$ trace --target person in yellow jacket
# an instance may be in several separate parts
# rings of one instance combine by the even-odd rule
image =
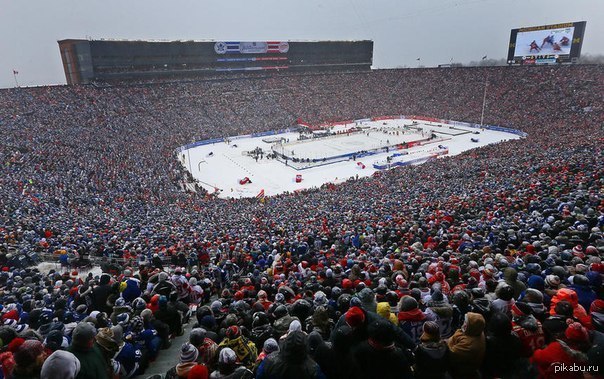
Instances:
[[[377,314],[393,323],[393,324],[398,326],[399,320],[398,322],[398,317],[390,311],[391,309],[390,304],[387,302],[381,302],[377,304]]]

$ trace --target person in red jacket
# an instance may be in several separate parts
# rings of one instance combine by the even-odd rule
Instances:
[[[512,307],[512,319],[513,333],[516,334],[522,343],[522,355],[527,358],[531,357],[536,349],[542,348],[545,343],[545,337],[542,325],[531,313],[532,308],[527,303],[521,302],[516,302]]]
[[[586,366],[588,359],[585,353],[589,347],[589,337],[588,330],[579,323],[573,322],[566,330],[564,338],[556,340],[543,349],[536,350],[531,359],[532,363],[536,364],[539,371],[539,379],[566,379],[583,378],[581,371],[572,370],[578,365]]]

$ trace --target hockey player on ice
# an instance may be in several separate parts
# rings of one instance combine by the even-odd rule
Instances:
[[[570,42],[569,38],[565,36],[560,40],[560,45],[563,46],[568,46]]]
[[[553,50],[556,51],[561,51],[561,47],[558,43],[554,42],[553,45]]]
[[[538,53],[540,50],[540,49],[538,45],[535,40],[533,40],[530,45],[530,49],[529,52],[533,52],[531,51],[536,50]]]
[[[554,40],[553,35],[548,35],[550,36],[545,37],[541,46],[541,50],[543,48],[546,43],[552,45],[553,47]]]

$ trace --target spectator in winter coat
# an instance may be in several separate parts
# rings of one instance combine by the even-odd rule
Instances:
[[[492,317],[488,325],[488,330],[486,338],[486,344],[485,357],[482,368],[484,376],[488,378],[495,377],[504,377],[515,372],[520,368],[518,362],[521,358],[522,344],[520,340],[512,331],[512,324],[509,318],[503,313],[495,313]]]
[[[573,290],[569,288],[562,288],[556,292],[556,293],[552,298],[550,310],[550,315],[555,314],[555,310],[556,304],[560,301],[568,301],[571,305],[573,309],[573,317],[577,319],[583,326],[589,329],[591,328],[591,318],[587,314],[584,308],[579,304],[578,299],[577,293]]]
[[[280,352],[268,356],[260,365],[256,376],[257,379],[280,379],[295,378],[306,379],[325,378],[318,364],[309,357],[307,353],[307,336],[302,331],[296,331],[289,334],[283,342]]]
[[[236,353],[231,348],[225,348],[220,351],[218,359],[218,369],[212,372],[209,379],[248,379],[252,378],[253,374],[250,370],[239,364]]]
[[[243,336],[239,327],[233,325],[227,329],[225,338],[219,345],[219,350],[227,347],[233,350],[237,355],[237,361],[249,369],[253,368],[258,356],[256,345],[244,336]]]
[[[545,337],[541,323],[531,314],[532,308],[527,303],[521,302],[516,302],[512,307],[512,320],[513,332],[518,336],[522,343],[522,356],[530,358],[535,350],[543,347],[545,343]]]
[[[486,319],[484,320],[489,320],[491,316],[492,311],[491,310],[491,301],[485,297],[485,293],[484,289],[478,287],[474,288],[470,291],[471,295],[471,299],[470,302],[471,312],[478,313],[482,315]]]
[[[485,319],[479,314],[470,312],[466,314],[465,321],[461,328],[457,330],[454,334],[448,341],[448,345],[450,352],[450,373],[453,378],[476,378],[478,375],[478,370],[482,363],[486,349],[484,332],[485,324]]]
[[[426,321],[423,325],[423,332],[420,338],[420,342],[415,351],[415,367],[414,374],[416,379],[442,379],[446,377],[449,361],[449,350],[447,345],[440,337],[440,332],[439,325],[433,321]]]
[[[398,325],[399,323],[398,319],[396,315],[391,313],[390,310],[390,304],[387,302],[381,302],[377,304],[377,314],[387,320],[388,320],[394,324],[392,325]]]
[[[198,354],[198,349],[193,345],[188,342],[186,342],[181,346],[180,353],[179,363],[175,366],[168,370],[165,376],[165,379],[185,379],[188,377],[189,373],[193,367],[197,365]]]
[[[358,365],[359,375],[362,379],[371,377],[388,379],[392,378],[412,378],[410,366],[403,351],[394,345],[394,330],[395,326],[390,322],[382,318],[378,318],[369,325],[368,330],[368,339],[357,346],[353,348],[352,354]]]
[[[505,283],[512,287],[513,291],[513,298],[518,299],[521,293],[525,291],[526,285],[522,281],[518,280],[518,273],[513,267],[508,267],[503,270],[504,280]]]
[[[406,334],[410,336],[414,343],[419,343],[423,330],[423,324],[428,320],[426,314],[419,309],[417,301],[412,296],[403,296],[399,303],[400,310],[398,315],[399,325]]]
[[[566,373],[555,372],[555,367],[554,363],[559,364],[574,365],[572,364],[585,365],[588,360],[586,353],[590,343],[588,330],[579,323],[571,323],[567,329],[564,338],[555,341],[548,345],[543,349],[535,351],[531,361],[537,365],[539,372],[539,377],[544,379],[549,378],[582,378],[581,373],[568,372]]]
[[[577,293],[578,302],[585,310],[589,309],[593,301],[597,299],[597,296],[593,289],[590,286],[589,280],[586,276],[582,275],[574,275],[572,279],[573,279],[573,284],[569,288],[573,290]]]
[[[275,339],[273,338],[269,338],[264,342],[262,350],[258,356],[256,360],[253,372],[257,372],[257,370],[259,366],[267,356],[275,352],[279,352],[279,345]]]
[[[453,308],[441,292],[437,289],[432,293],[431,300],[427,303],[428,307],[426,311],[426,314],[429,319],[434,320],[439,324],[441,335],[444,339],[450,337],[458,326],[454,324]]]
[[[591,303],[590,310],[590,315],[592,323],[593,328],[599,332],[604,333],[604,300],[598,299]]]
[[[212,339],[208,337],[207,332],[202,328],[195,328],[191,330],[189,338],[189,342],[198,349],[199,353],[198,362],[207,366],[209,371],[212,371],[216,364],[217,358],[218,346]]]
[[[53,353],[45,360],[40,373],[40,379],[75,379],[80,370],[80,362],[72,353],[60,350]]]
[[[80,372],[77,377],[79,379],[109,379],[109,368],[99,347],[95,342],[96,330],[92,325],[86,322],[80,322],[73,331],[71,344],[68,351],[74,354],[80,362],[81,367]]]
[[[491,307],[494,313],[498,313],[498,312],[506,314],[511,319],[511,309],[514,302],[513,295],[514,295],[514,291],[512,287],[504,283],[499,285],[496,290],[496,294],[497,298],[492,301]]]
[[[543,294],[538,290],[532,288],[528,288],[525,292],[524,297],[521,299],[525,302],[531,307],[531,312],[534,317],[541,322],[546,318],[548,314],[548,310],[543,303],[544,299]]]
[[[572,305],[567,301],[559,301],[555,307],[555,314],[545,319],[542,325],[544,330],[545,339],[546,345],[557,339],[563,338],[565,332],[569,324],[577,321],[573,316],[573,312]]]

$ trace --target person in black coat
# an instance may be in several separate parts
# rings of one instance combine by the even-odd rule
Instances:
[[[361,378],[399,379],[412,378],[410,365],[402,349],[395,346],[394,339],[394,325],[387,320],[379,318],[368,325],[368,339],[357,346],[353,348],[352,355],[358,366],[358,373]]]
[[[281,349],[278,353],[274,353],[265,358],[258,368],[256,379],[314,379],[325,378],[318,364],[307,355],[307,338],[305,333],[301,331],[293,331],[288,334],[282,344]]]
[[[482,368],[483,378],[504,378],[515,372],[519,372],[520,368],[519,365],[526,364],[526,360],[522,361],[522,344],[520,340],[516,335],[512,333],[512,324],[510,318],[504,313],[496,313],[492,316],[488,325],[488,329],[486,339],[486,350]]]
[[[423,326],[423,332],[420,338],[420,342],[415,351],[415,370],[414,374],[416,379],[441,379],[445,378],[448,370],[449,352],[447,344],[441,339],[439,325],[433,321],[426,321]]]
[[[93,305],[93,309],[102,312],[109,314],[112,312],[112,308],[107,304],[107,300],[111,293],[112,289],[111,285],[109,284],[111,278],[109,274],[102,274],[100,278],[100,284],[93,289],[92,293]]]

